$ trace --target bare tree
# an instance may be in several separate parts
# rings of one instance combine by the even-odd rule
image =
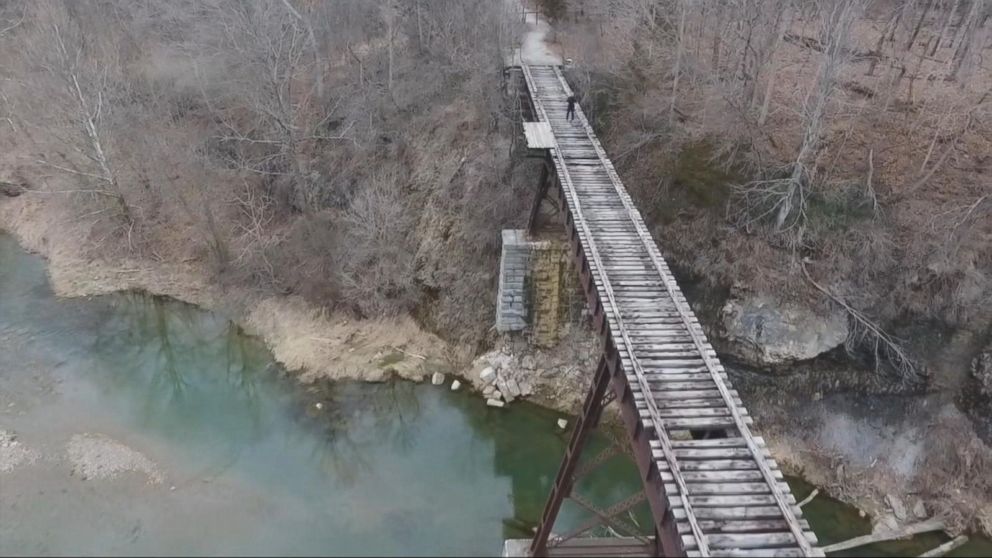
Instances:
[[[312,87],[301,85],[306,76],[318,71],[307,61],[308,51],[315,51],[312,32],[295,11],[287,10],[282,0],[260,0],[251,4],[221,3],[210,6],[198,46],[210,54],[204,62],[227,68],[226,72],[209,76],[200,71],[204,101],[221,122],[224,131],[215,137],[217,141],[230,147],[235,163],[246,171],[270,178],[281,187],[284,202],[301,210],[320,207],[328,193],[323,190],[324,182],[311,167],[314,149],[322,142],[348,140],[352,122],[332,124],[339,101],[326,105],[317,93],[318,84]],[[219,28],[224,33],[218,38],[213,31]]]
[[[310,45],[314,59],[314,76],[316,92],[318,99],[322,99],[324,95],[323,76],[325,69],[321,58],[320,51],[314,31],[312,26],[308,20],[302,16],[289,0],[282,0],[285,7],[305,28],[307,32]]]
[[[85,41],[78,21],[61,3],[45,2],[34,6],[36,19],[48,32],[40,41],[32,46],[37,49],[32,53],[45,71],[60,87],[52,98],[57,102],[48,109],[57,118],[63,118],[76,130],[74,134],[67,135],[55,134],[52,139],[64,150],[64,162],[55,163],[46,158],[37,159],[38,163],[81,179],[86,186],[64,192],[91,194],[110,199],[125,221],[129,233],[133,229],[135,216],[125,197],[120,184],[119,172],[112,160],[107,122],[120,89],[112,57],[105,57],[106,52],[92,52],[99,47],[92,41]]]
[[[823,49],[816,78],[806,95],[799,113],[802,124],[802,139],[794,160],[783,168],[774,170],[771,174],[782,177],[757,180],[737,189],[744,197],[746,218],[755,222],[773,216],[775,231],[794,230],[801,234],[806,218],[807,190],[816,179],[814,162],[820,153],[822,136],[827,110],[837,85],[836,81],[840,68],[848,55],[847,38],[853,21],[863,9],[865,0],[845,0],[824,4],[820,16],[820,43]]]

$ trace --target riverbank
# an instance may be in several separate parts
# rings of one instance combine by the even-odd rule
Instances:
[[[4,475],[6,521],[0,529],[0,553],[59,553],[71,549],[106,554],[156,553],[167,544],[172,551],[236,553],[265,547],[272,554],[344,552],[347,548],[399,552],[398,539],[431,553],[492,553],[502,539],[525,537],[541,511],[547,487],[568,437],[555,423],[562,415],[520,402],[508,410],[488,410],[478,398],[441,387],[400,382],[375,384],[320,380],[303,387],[280,374],[262,345],[225,319],[185,304],[139,293],[55,299],[43,282],[44,262],[27,254],[10,264],[11,238],[0,240],[0,279],[0,475]],[[804,509],[824,545],[868,533],[871,524],[855,510],[823,494]],[[609,503],[634,488],[636,476],[619,460],[583,492]],[[944,541],[936,534],[861,549],[877,556],[916,555]],[[452,540],[424,537],[410,543],[410,521],[395,523],[397,514],[422,518],[419,529],[450,531],[455,524],[472,535]],[[464,502],[463,486],[473,486],[475,505],[451,515],[445,502]],[[953,555],[982,555],[989,547],[976,540]],[[790,477],[797,498],[804,498],[813,487]],[[51,509],[68,511],[53,534]],[[411,496],[397,504],[383,482]],[[367,467],[368,462],[405,464],[398,470]],[[367,539],[372,526],[378,526],[376,543]],[[475,465],[447,470],[469,458]],[[333,513],[345,504],[350,514]],[[429,488],[410,492],[412,484]]]
[[[409,316],[386,320],[357,320],[312,309],[299,297],[267,294],[218,285],[194,262],[166,263],[147,258],[87,259],[83,235],[67,235],[63,224],[74,219],[55,198],[26,194],[16,198],[0,198],[0,229],[9,230],[25,248],[44,257],[53,289],[61,297],[84,297],[134,290],[172,297],[224,315],[263,341],[280,363],[305,385],[324,380],[384,381],[394,377],[421,383],[436,371],[461,376],[480,393],[486,386],[478,374],[488,366],[506,366],[509,376],[531,382],[531,401],[566,413],[574,413],[583,400],[597,345],[589,333],[578,329],[569,333],[558,347],[548,351],[536,350],[521,339],[503,338],[492,351],[475,359],[468,347],[457,347],[424,330]],[[896,514],[890,501],[894,498],[910,511],[922,504],[927,516],[943,515],[953,531],[968,529],[992,533],[992,513],[980,490],[970,489],[983,447],[979,441],[962,449],[947,443],[935,446],[948,432],[958,437],[971,429],[952,403],[935,416],[921,400],[914,403],[921,413],[896,417],[856,410],[846,399],[857,399],[870,406],[872,398],[813,393],[801,378],[770,380],[759,375],[736,374],[735,379],[772,450],[785,471],[810,480],[846,502],[866,511],[880,525],[915,521],[916,514]],[[919,422],[930,415],[942,418],[934,430]]]
[[[10,232],[25,249],[46,259],[49,279],[56,294],[63,297],[86,297],[126,291],[141,291],[173,298],[226,316],[263,340],[281,364],[306,383],[321,379],[340,380],[383,381],[393,376],[420,382],[437,369],[451,370],[465,360],[465,355],[434,335],[424,331],[408,315],[387,319],[358,321],[316,309],[297,296],[284,296],[216,284],[204,270],[202,262],[169,262],[126,256],[113,260],[86,257],[85,228],[67,233],[65,224],[79,220],[50,197],[26,193],[16,198],[0,199],[0,229]]]
[[[488,409],[479,398],[435,386],[402,381],[371,383],[323,380],[304,386],[277,364],[262,343],[222,316],[164,297],[131,292],[83,298],[56,297],[47,281],[44,261],[23,251],[9,235],[0,235],[0,516],[0,555],[245,555],[494,555],[506,536],[523,536],[539,516],[567,437],[555,424],[560,415],[525,403],[509,411]],[[602,506],[638,487],[630,464],[618,459],[593,483],[590,496]]]

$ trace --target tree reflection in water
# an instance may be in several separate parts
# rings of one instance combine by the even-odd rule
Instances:
[[[343,486],[357,485],[363,477],[362,473],[372,470],[375,465],[373,455],[385,446],[400,454],[411,451],[416,447],[418,430],[422,425],[422,406],[414,384],[407,382],[389,382],[378,384],[321,381],[309,387],[307,397],[315,402],[322,402],[322,412],[314,412],[313,402],[309,405],[305,420],[320,434],[311,438],[313,446],[310,453],[323,470],[336,477]]]
[[[140,413],[143,424],[158,424],[175,436],[198,437],[227,449],[227,461],[235,461],[247,442],[260,439],[269,431],[264,416],[272,411],[259,396],[259,378],[274,382],[277,376],[268,369],[273,363],[264,346],[248,336],[234,323],[193,306],[166,298],[137,293],[126,293],[106,298],[107,309],[92,321],[93,344],[89,353],[95,360],[95,373],[108,375],[117,389],[136,390],[143,404]],[[202,429],[197,427],[199,420],[219,423],[220,428]]]

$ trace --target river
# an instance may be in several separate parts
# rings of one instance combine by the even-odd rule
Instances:
[[[499,553],[504,537],[527,537],[541,510],[567,439],[555,424],[560,415],[523,402],[506,409],[489,409],[478,396],[434,386],[400,382],[379,384],[327,383],[304,387],[285,374],[262,344],[225,318],[179,302],[136,293],[84,299],[59,299],[50,292],[42,259],[25,253],[9,236],[0,235],[0,430],[16,436],[16,442],[0,449],[0,554],[255,554],[482,555]],[[851,508],[822,495],[805,509],[822,542],[832,542],[868,532],[868,523]],[[581,485],[583,493],[603,504],[621,500],[639,487],[633,466],[616,458]],[[944,539],[936,536],[866,549],[879,556],[920,553]],[[977,543],[953,555],[984,555],[992,548]],[[561,523],[575,525],[582,514],[566,505]],[[811,488],[792,479],[799,498]],[[645,520],[643,509],[632,520]]]

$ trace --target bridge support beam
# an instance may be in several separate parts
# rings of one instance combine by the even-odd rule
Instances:
[[[548,195],[553,182],[557,185],[557,173],[553,172],[553,163],[546,149],[537,188],[528,221],[528,233],[531,237],[535,237],[543,227],[544,222],[547,218],[548,210],[543,207],[553,200]],[[555,216],[558,212],[558,207],[552,207],[549,212]],[[560,231],[560,227],[555,225],[554,230]]]
[[[603,341],[602,356],[580,417],[565,455],[530,549],[531,556],[546,556],[555,545],[564,542],[551,537],[552,530],[564,499],[570,497],[576,480],[575,474],[590,435],[601,419],[606,402],[615,400],[619,405],[619,414],[629,438],[629,446],[640,474],[645,496],[652,514],[652,537],[648,537],[654,556],[683,556],[685,553],[650,444],[652,432],[644,427],[637,410],[637,405],[629,381],[623,368],[616,345],[610,334],[609,321],[580,241],[579,234],[559,184],[555,182],[568,236],[568,247],[593,319],[593,328]]]
[[[597,368],[592,387],[585,401],[582,414],[576,423],[567,449],[547,502],[530,549],[532,556],[547,556],[548,544],[554,524],[565,498],[571,495],[575,480],[574,475],[584,448],[592,431],[598,424],[602,413],[604,397],[609,386],[609,375],[607,365],[603,357]]]

